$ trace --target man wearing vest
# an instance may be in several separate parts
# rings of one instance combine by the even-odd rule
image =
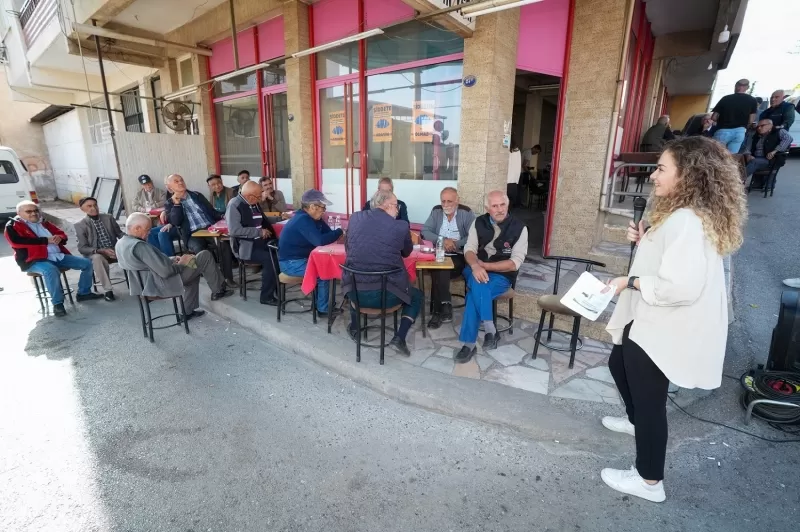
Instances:
[[[768,119],[763,119],[758,122],[756,132],[747,140],[743,154],[748,162],[746,168],[748,177],[757,171],[768,169],[773,162],[778,168],[785,163],[785,155],[793,139],[785,130],[775,128],[772,121]]]
[[[240,187],[239,195],[233,198],[228,204],[225,217],[227,221],[232,248],[235,256],[241,260],[257,262],[261,264],[262,268],[260,303],[266,305],[275,306],[279,303],[275,295],[276,283],[271,252],[267,245],[268,241],[275,238],[275,231],[259,205],[261,198],[261,186],[253,181],[249,181]]]
[[[459,339],[464,345],[455,356],[456,363],[467,363],[476,353],[476,346],[480,323],[484,325],[485,334],[483,346],[484,351],[497,348],[498,336],[493,319],[492,301],[509,290],[515,282],[518,271],[526,257],[528,245],[528,230],[523,222],[512,217],[509,213],[509,197],[501,191],[492,191],[487,195],[485,203],[487,213],[476,218],[470,229],[464,249],[464,254],[467,265],[464,272],[468,290]]]

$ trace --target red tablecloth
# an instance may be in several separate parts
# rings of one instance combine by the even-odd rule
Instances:
[[[342,276],[341,265],[345,263],[346,257],[344,244],[330,244],[332,245],[318,247],[311,252],[301,288],[305,294],[311,293],[316,286],[318,278],[322,280],[340,280]],[[435,260],[435,254],[424,254],[415,249],[404,261],[411,282],[416,281],[416,263],[422,261]]]
[[[225,235],[229,232],[226,220],[222,219],[207,228],[209,231],[216,232]]]
[[[149,214],[154,216],[158,216],[165,210],[162,206],[161,208],[150,209]]]

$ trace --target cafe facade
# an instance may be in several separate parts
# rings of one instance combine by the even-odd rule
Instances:
[[[143,0],[113,1],[75,1],[74,23],[91,25],[93,20],[108,31],[166,43],[163,61],[140,60],[148,47],[144,43],[128,44],[127,53],[114,53],[124,37],[107,44],[102,50],[116,61],[151,68],[147,79],[139,80],[144,133],[176,134],[163,126],[163,108],[171,99],[193,103],[188,132],[202,135],[207,169],[234,183],[237,172],[247,169],[253,178],[269,176],[290,202],[298,203],[302,190],[320,188],[334,204],[329,210],[345,214],[360,210],[384,176],[393,179],[397,195],[407,203],[411,223],[423,223],[444,187],[457,187],[463,203],[481,212],[487,191],[506,188],[510,145],[525,149],[539,144],[543,150],[531,163],[549,191],[539,204],[543,253],[589,256],[605,238],[604,229],[621,215],[604,202],[608,177],[620,152],[636,151],[642,133],[660,115],[670,111],[670,101],[681,102],[681,114],[706,111],[717,70],[726,66],[740,29],[746,0],[543,0],[492,12],[490,4],[510,4],[504,0],[239,0],[176,0],[168,14]],[[92,40],[75,32],[82,54],[92,57]],[[491,12],[469,15],[466,5],[485,3]],[[719,44],[722,27],[733,37]]]

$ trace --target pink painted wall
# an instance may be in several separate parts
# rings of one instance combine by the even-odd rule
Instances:
[[[257,31],[259,47],[259,58],[261,62],[277,57],[282,57],[285,53],[284,26],[284,21],[282,16],[278,16],[263,23],[257,26]]]
[[[324,44],[348,36],[359,33],[358,22],[358,0],[321,0],[313,5],[314,45]],[[389,24],[413,18],[415,11],[401,0],[364,0],[365,24],[367,30],[388,25]]]
[[[401,0],[364,0],[365,10],[365,20],[367,30],[384,26],[397,22],[413,18],[416,11]]]
[[[212,77],[235,70],[234,64],[233,49],[231,38],[227,38],[212,45],[211,47],[213,54],[209,61],[210,71]],[[253,28],[238,32],[237,39],[240,68],[252,65],[256,63],[255,45]]]
[[[567,30],[569,13],[569,0],[544,0],[544,1],[520,7],[520,21],[517,60],[517,68],[523,70],[562,77],[566,45]]]

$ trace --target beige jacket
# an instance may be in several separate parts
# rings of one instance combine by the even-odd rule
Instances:
[[[673,212],[660,227],[649,230],[640,242],[630,275],[639,277],[641,291],[626,289],[620,295],[607,328],[615,345],[621,344],[624,326],[633,321],[629,337],[644,350],[670,381],[684,388],[714,389],[720,386],[726,347],[728,323],[727,299],[722,258],[704,232],[701,219],[691,209],[685,208]]]

